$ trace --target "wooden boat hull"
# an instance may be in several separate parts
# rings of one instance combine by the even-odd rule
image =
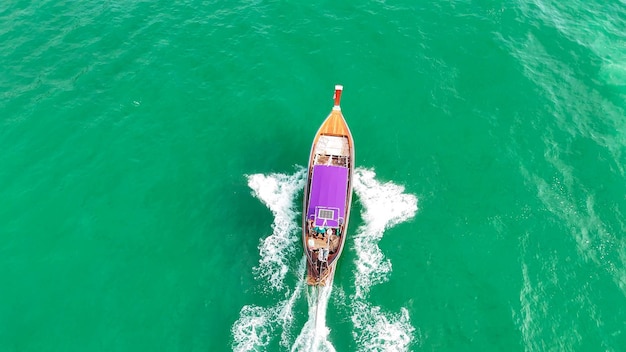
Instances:
[[[304,250],[307,258],[307,284],[317,286],[323,286],[332,280],[338,260],[342,253],[346,238],[351,207],[355,150],[352,135],[340,109],[339,103],[342,87],[337,85],[335,93],[335,105],[330,113],[318,130],[313,141],[308,166],[307,182],[304,190],[302,236]]]

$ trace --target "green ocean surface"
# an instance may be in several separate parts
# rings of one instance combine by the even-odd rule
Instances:
[[[0,351],[626,351],[626,335],[626,3],[591,0],[297,2],[255,1],[41,1],[7,0],[0,7]],[[356,142],[357,181],[346,246],[318,326],[312,326],[311,290],[303,286],[303,256],[299,235],[304,171],[315,131],[330,112],[334,84],[343,84],[342,109]]]

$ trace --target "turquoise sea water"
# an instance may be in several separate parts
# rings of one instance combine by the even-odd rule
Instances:
[[[0,3],[0,351],[626,351],[626,44],[626,4],[622,1],[366,1],[359,4],[244,1],[183,1],[170,4],[144,1],[8,1]],[[313,135],[331,109],[334,84],[344,84],[342,106],[356,143],[357,182],[348,240],[331,289],[326,289],[320,321],[313,325],[308,289],[302,285],[303,263],[299,239],[303,173]]]

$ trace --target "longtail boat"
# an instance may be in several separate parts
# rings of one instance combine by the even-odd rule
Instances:
[[[342,252],[346,238],[352,198],[352,192],[355,150],[352,135],[342,114],[340,106],[340,100],[343,86],[335,85],[334,107],[317,132],[313,140],[308,166],[308,176],[304,192],[302,236],[304,249],[307,259],[307,284],[313,286],[323,286],[332,281],[338,260]]]

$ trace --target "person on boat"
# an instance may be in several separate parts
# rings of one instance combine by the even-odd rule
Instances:
[[[320,262],[327,263],[329,251],[325,248],[321,248],[318,255],[318,258]]]
[[[309,248],[314,251],[318,249],[316,247],[315,244],[314,239],[310,238],[309,238],[307,242]]]
[[[330,254],[334,254],[337,250],[339,246],[340,243],[339,238],[337,235],[331,235],[330,237],[329,244]]]

